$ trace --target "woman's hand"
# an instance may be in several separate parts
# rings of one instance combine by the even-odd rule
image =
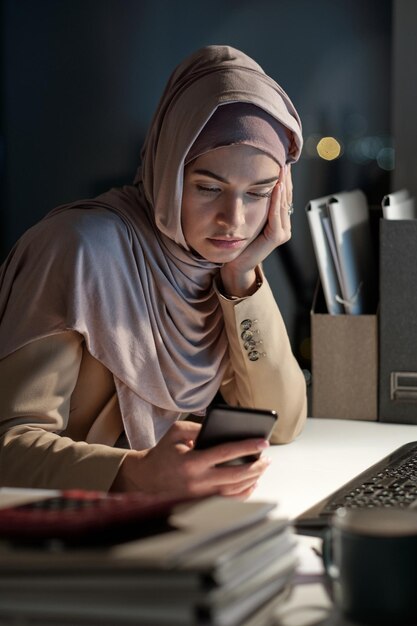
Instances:
[[[252,294],[256,289],[256,282],[255,267],[261,264],[266,257],[277,247],[288,241],[291,237],[291,221],[289,213],[289,208],[292,202],[293,190],[290,165],[286,165],[281,170],[279,179],[273,190],[270,201],[266,225],[261,232],[235,260],[223,266],[220,273],[225,293],[240,297]]]
[[[215,467],[220,463],[248,455],[258,454],[267,448],[269,444],[264,440],[254,439],[218,445],[206,450],[194,450],[193,446],[201,425],[188,421],[180,421],[173,424],[165,435],[154,448],[143,451],[130,451],[126,456],[112,487],[112,491],[134,491],[138,490],[153,493],[164,493],[179,497],[218,495],[234,497],[245,500],[254,490],[258,480],[270,463],[269,458],[261,458],[254,462],[235,466]]]

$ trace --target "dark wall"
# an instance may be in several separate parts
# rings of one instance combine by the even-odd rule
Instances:
[[[413,0],[396,0],[394,4],[394,42],[393,55],[394,69],[393,92],[394,96],[393,119],[393,127],[396,150],[396,165],[393,178],[395,189],[408,188],[411,194],[417,198],[417,117],[416,113],[417,95],[417,78],[416,74],[417,54],[417,2]]]
[[[54,206],[83,197],[93,196],[111,185],[130,181],[134,175],[144,134],[163,87],[173,67],[197,47],[213,43],[228,43],[252,55],[288,92],[303,118],[306,149],[294,171],[296,212],[293,221],[293,240],[268,259],[266,269],[290,332],[297,355],[305,354],[309,333],[308,314],[317,273],[304,208],[310,198],[360,186],[373,204],[388,190],[390,171],[379,166],[374,155],[359,154],[359,140],[378,137],[381,142],[390,142],[391,0],[215,0],[209,3],[184,0],[2,0],[1,119],[5,149],[5,183],[2,193],[2,258],[19,235]],[[310,152],[318,136],[336,135],[344,145],[343,155],[334,162],[325,162]]]

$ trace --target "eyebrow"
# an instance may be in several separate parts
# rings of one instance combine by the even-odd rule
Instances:
[[[198,169],[193,171],[193,174],[203,175],[217,180],[224,183],[229,184],[228,180],[217,174],[205,169]],[[266,185],[277,181],[280,176],[275,176],[268,179],[264,179],[251,184],[255,186],[262,185]]]

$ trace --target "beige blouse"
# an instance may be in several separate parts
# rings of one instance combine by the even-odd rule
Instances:
[[[76,488],[110,490],[127,450],[116,446],[124,430],[112,373],[88,353],[82,336],[74,331],[68,331],[32,342],[0,361],[0,486],[51,488]],[[266,279],[262,285],[251,297],[233,300],[218,295],[223,312],[229,343],[229,367],[221,388],[222,395],[228,404],[273,409],[280,415],[272,439],[273,444],[289,442],[300,432],[306,417],[306,394],[304,377],[292,353],[285,326]],[[252,361],[242,336],[248,319],[255,336],[259,358]]]

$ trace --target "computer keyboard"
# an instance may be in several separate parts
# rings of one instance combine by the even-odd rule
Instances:
[[[294,520],[295,529],[299,534],[318,535],[329,526],[330,520],[335,511],[340,507],[351,508],[380,507],[417,508],[417,441],[400,446],[392,453],[353,478],[339,489],[304,512]]]

